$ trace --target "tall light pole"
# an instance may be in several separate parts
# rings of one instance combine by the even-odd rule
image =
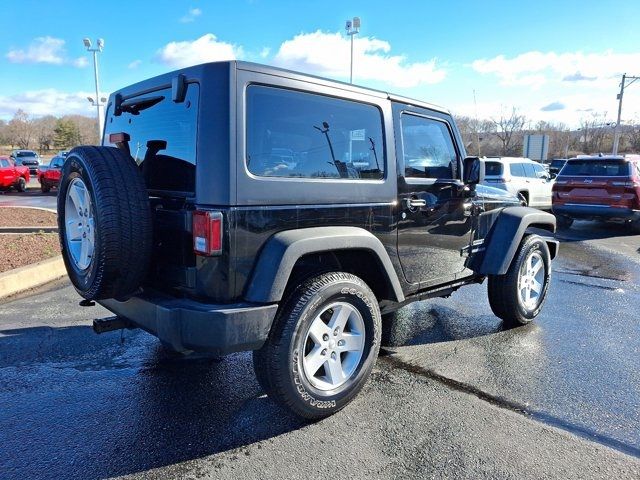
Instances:
[[[620,132],[619,134],[619,129],[621,121],[622,102],[623,102],[624,89],[636,81],[640,79],[640,77],[636,76],[627,76],[626,73],[622,75],[622,80],[620,86],[620,93],[616,96],[619,101],[617,121],[615,125],[614,134],[614,139],[612,153],[613,155],[617,155],[618,151]]]
[[[359,33],[360,28],[361,24],[359,17],[355,17],[351,20],[346,20],[346,29],[347,35],[351,36],[351,45],[350,68],[350,83],[353,83],[353,53],[354,35]]]
[[[98,135],[98,140],[100,144],[102,142],[103,126],[103,118],[100,111],[100,107],[104,105],[104,98],[102,103],[99,92],[99,81],[98,64],[97,53],[102,52],[104,45],[104,40],[101,38],[97,39],[96,43],[96,47],[92,47],[91,39],[85,37],[83,40],[84,45],[88,51],[93,53],[94,68],[95,86],[96,95],[94,104],[95,104],[97,111]]]

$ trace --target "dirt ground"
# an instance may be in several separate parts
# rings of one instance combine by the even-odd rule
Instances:
[[[33,234],[0,234],[0,272],[3,272],[37,262],[56,255],[60,254],[60,249],[58,235],[54,233],[37,233]]]
[[[55,213],[37,209],[27,208],[5,207],[0,207],[0,227],[20,227],[43,226],[57,226],[57,216]]]

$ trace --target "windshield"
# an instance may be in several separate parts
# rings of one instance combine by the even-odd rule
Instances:
[[[567,162],[561,171],[561,175],[580,176],[629,176],[630,172],[629,163],[622,160],[572,160]]]
[[[36,153],[32,151],[20,151],[18,152],[17,153],[17,157],[32,157],[36,156]]]
[[[60,157],[54,157],[51,162],[50,165],[50,167],[55,168],[61,167],[62,166],[64,162],[64,158]]]

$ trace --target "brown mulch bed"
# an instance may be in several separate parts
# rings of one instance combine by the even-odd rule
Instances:
[[[60,247],[57,233],[36,233],[34,234],[0,234],[0,272],[4,272],[16,268],[28,265],[60,254]]]
[[[57,215],[52,212],[30,208],[0,207],[0,227],[20,227],[43,226],[57,226]]]

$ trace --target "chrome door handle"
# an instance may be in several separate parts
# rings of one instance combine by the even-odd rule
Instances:
[[[410,209],[414,209],[418,208],[425,207],[427,204],[426,200],[417,198],[408,198],[406,199],[405,200],[405,204],[406,208]]]

